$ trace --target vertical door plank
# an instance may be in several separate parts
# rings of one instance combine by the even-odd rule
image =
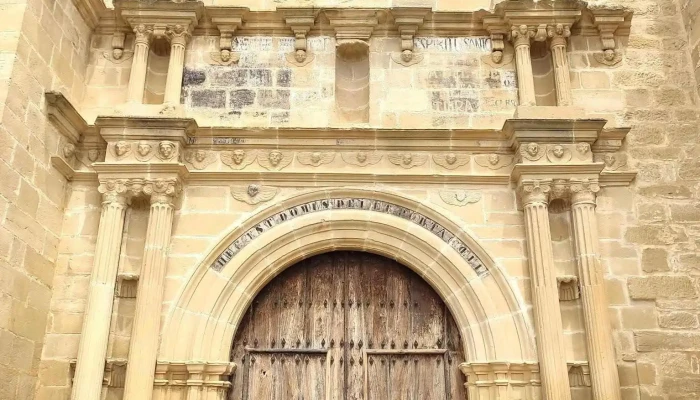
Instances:
[[[363,353],[361,349],[367,341],[364,301],[368,296],[368,288],[371,284],[364,261],[368,258],[363,253],[349,253],[347,260],[347,295],[345,301],[346,327],[345,350],[346,358],[346,400],[363,400],[364,382]]]
[[[249,363],[250,367],[248,378],[248,385],[249,389],[248,396],[249,399],[260,399],[281,400],[275,394],[275,388],[278,375],[279,375],[270,361],[270,357],[257,354],[251,354]]]
[[[278,329],[277,347],[290,348],[301,348],[305,346],[304,329],[304,318],[306,311],[305,286],[306,286],[306,268],[290,268],[283,273],[282,287],[279,291],[278,311],[277,315]],[[308,266],[308,259],[303,265]]]
[[[389,392],[390,390],[388,400],[419,400],[414,398],[415,386],[415,379],[417,378],[413,372],[414,368],[413,363],[409,361],[409,357],[404,355],[389,355]]]
[[[366,375],[368,396],[367,400],[384,400],[389,399],[389,371],[388,356],[384,355],[368,354],[367,359],[367,377]]]

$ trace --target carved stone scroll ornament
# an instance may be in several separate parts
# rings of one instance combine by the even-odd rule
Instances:
[[[462,190],[455,190],[451,189],[449,190],[441,190],[439,194],[442,200],[446,203],[450,205],[459,206],[463,206],[474,203],[478,202],[481,198],[481,193],[476,191]]]
[[[495,170],[507,167],[513,164],[514,160],[513,156],[494,154],[488,155],[481,155],[475,156],[475,160],[478,165],[484,167]]]
[[[195,169],[200,170],[204,169],[216,161],[216,157],[213,152],[200,149],[195,150],[191,150],[186,152],[184,156],[186,162],[193,166]]]
[[[405,153],[389,153],[387,156],[392,164],[399,166],[403,168],[408,169],[418,166],[424,165],[428,158],[428,154],[415,153],[411,153],[407,152]]]
[[[247,150],[238,149],[231,151],[224,151],[220,153],[221,162],[226,165],[235,170],[240,170],[251,164],[256,158],[258,154],[257,151],[251,150]]]
[[[251,184],[247,186],[231,186],[231,195],[237,200],[248,204],[253,205],[268,201],[275,197],[278,192],[278,188],[269,186],[264,186],[255,184]]]
[[[580,296],[578,281],[577,277],[573,275],[566,275],[557,277],[557,282],[559,293],[559,297],[560,301],[570,301],[578,299]]]
[[[373,165],[378,163],[381,160],[382,156],[381,154],[374,152],[357,151],[359,152],[345,152],[341,153],[342,159],[347,163],[352,165],[361,166]]]
[[[520,155],[525,159],[531,161],[536,161],[541,159],[546,153],[546,149],[538,144],[533,142],[534,143],[529,143],[521,145],[519,149]]]
[[[301,152],[297,154],[297,159],[301,164],[306,165],[317,167],[324,164],[328,164],[332,162],[335,158],[336,154],[332,152]]]
[[[148,161],[153,158],[154,154],[152,144],[144,141],[139,141],[136,146],[135,158],[139,161],[144,162]]]
[[[596,153],[596,160],[605,164],[604,171],[616,171],[622,169],[627,166],[627,159],[626,155],[622,154],[612,153],[607,153],[600,155]]]
[[[158,145],[158,150],[156,155],[160,160],[167,161],[171,161],[176,157],[177,153],[177,148],[174,142],[168,141],[161,141]]]
[[[447,152],[449,153],[442,153],[436,154],[432,156],[433,162],[442,167],[446,169],[453,170],[469,163],[470,160],[470,156],[466,154]]]
[[[289,152],[285,152],[278,150],[271,150],[273,151],[259,153],[257,157],[258,163],[263,167],[268,170],[272,170],[277,171],[282,169],[288,166],[292,162],[293,158],[293,153]]]
[[[549,145],[547,148],[547,159],[552,163],[565,163],[571,160],[572,154],[571,156],[571,151],[567,148],[561,145]]]
[[[131,153],[131,143],[126,141],[119,141],[108,147],[111,153],[117,161],[123,160],[128,157]]]

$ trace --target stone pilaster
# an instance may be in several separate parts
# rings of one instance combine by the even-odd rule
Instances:
[[[604,284],[604,275],[598,257],[598,242],[597,225],[595,211],[595,200],[599,187],[598,182],[585,180],[572,180],[570,185],[571,197],[571,208],[574,231],[574,240],[586,332],[586,339],[594,400],[620,400],[620,386],[608,312],[608,307]]]
[[[92,400],[99,399],[101,394],[113,301],[124,222],[125,213],[127,206],[126,188],[113,182],[108,182],[100,185],[99,190],[103,195],[102,209],[95,252],[95,259],[88,291],[88,296],[80,342],[72,395],[72,400]]]
[[[154,27],[142,24],[137,24],[134,29],[135,37],[135,45],[131,71],[128,87],[127,98],[128,102],[138,103],[142,102],[145,85],[147,70],[147,65],[150,43]]]
[[[532,106],[536,105],[536,101],[533,74],[530,51],[531,39],[535,37],[535,32],[526,25],[511,28],[511,37],[515,50],[516,67],[519,95],[519,104],[525,106]]]
[[[152,398],[155,369],[159,340],[159,335],[163,293],[167,263],[167,253],[170,241],[173,217],[173,197],[179,192],[179,183],[175,180],[160,180],[144,185],[143,192],[150,197],[151,206],[142,266],[139,279],[135,314],[130,345],[124,394],[124,398],[135,400],[148,400]]]
[[[190,36],[189,27],[181,25],[172,25],[167,27],[166,34],[170,41],[171,49],[168,71],[165,88],[164,101],[167,104],[174,105],[180,103],[180,98],[182,82],[184,63],[185,49],[188,37]]]
[[[527,244],[537,344],[543,395],[544,400],[567,400],[571,398],[569,386],[561,317],[559,307],[558,290],[554,267],[548,211],[549,192],[553,189],[551,181],[545,180],[520,181],[520,193],[524,211]]]
[[[567,39],[571,34],[570,27],[562,24],[548,26],[547,31],[550,41],[550,48],[552,52],[552,58],[555,81],[555,87],[557,98],[557,106],[568,106],[572,105],[572,100],[570,71],[567,52]]]

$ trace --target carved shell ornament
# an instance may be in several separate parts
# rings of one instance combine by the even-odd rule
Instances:
[[[268,170],[272,170],[277,171],[282,169],[286,167],[291,163],[293,158],[293,154],[289,152],[283,152],[279,150],[273,150],[266,153],[259,153],[257,157],[258,163],[263,167]]]
[[[530,161],[536,161],[540,159],[544,156],[546,152],[545,148],[536,143],[529,143],[520,146],[520,153],[522,157]]]
[[[121,160],[129,156],[131,152],[131,144],[126,141],[118,141],[112,146],[110,146],[111,151],[116,160]]]
[[[424,59],[424,55],[420,53],[417,53],[411,50],[406,49],[399,53],[391,53],[391,59],[396,63],[408,67],[420,63]]]
[[[300,67],[306,66],[314,60],[315,56],[307,51],[302,49],[298,49],[291,52],[285,54],[285,58],[288,63],[295,66]]]
[[[388,157],[391,163],[395,165],[400,166],[403,168],[408,169],[425,164],[428,158],[427,154],[413,153],[389,153]]]
[[[162,141],[158,144],[158,148],[157,157],[164,161],[169,161],[173,159],[176,155],[176,146],[174,142],[168,141]]]
[[[513,156],[494,154],[487,155],[480,155],[475,157],[475,160],[478,165],[484,167],[494,170],[500,169],[512,165],[514,158]]]
[[[234,53],[227,49],[223,49],[218,52],[210,52],[211,63],[215,65],[224,66],[228,66],[233,64],[237,64],[240,60],[240,56],[238,53]]]
[[[453,190],[452,189],[448,190],[441,190],[439,194],[442,200],[449,205],[462,206],[469,204],[478,202],[481,198],[481,193],[476,191],[462,190],[457,189]]]
[[[447,153],[442,153],[436,154],[432,156],[433,162],[442,167],[446,169],[453,170],[462,166],[466,165],[470,160],[470,156],[466,154],[454,153],[451,152]]]
[[[378,163],[381,160],[382,156],[381,154],[374,152],[359,151],[357,152],[347,152],[341,153],[342,159],[347,163],[352,165],[361,166],[373,165]]]
[[[301,164],[306,165],[310,165],[316,167],[325,164],[331,163],[335,158],[336,154],[331,152],[301,152],[297,154],[297,159]]]
[[[192,165],[196,170],[202,170],[216,161],[216,155],[210,151],[200,149],[187,151],[184,156],[185,161]]]
[[[256,151],[248,150],[237,149],[232,151],[224,151],[220,153],[221,162],[226,165],[235,170],[239,170],[244,168],[252,163],[256,159],[257,153]]]
[[[550,145],[547,149],[547,158],[550,162],[555,163],[563,163],[567,162],[571,160],[571,151],[567,148],[561,145]]]
[[[154,155],[153,151],[153,147],[150,143],[143,141],[139,141],[136,146],[135,158],[139,161],[149,161]]]
[[[231,187],[231,195],[237,200],[253,205],[268,201],[275,197],[278,192],[278,188],[275,187],[265,186],[255,184],[251,184],[247,186],[235,186]]]

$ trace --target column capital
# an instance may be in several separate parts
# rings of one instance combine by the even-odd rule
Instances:
[[[577,178],[572,178],[569,182],[569,187],[571,194],[571,201],[573,205],[585,203],[595,204],[595,201],[597,194],[600,190],[598,180],[585,178],[581,179]]]
[[[550,47],[562,46],[566,46],[566,41],[571,35],[571,24],[560,24],[551,24],[547,26],[547,35],[550,40]]]
[[[171,24],[166,26],[165,31],[165,37],[170,41],[171,45],[180,45],[184,47],[191,36],[192,29],[190,24]]]
[[[526,205],[536,203],[544,203],[546,206],[549,202],[550,194],[552,191],[552,179],[529,179],[520,181],[518,185],[518,192],[523,205]]]
[[[142,24],[138,24],[134,26],[133,31],[135,35],[135,44],[144,44],[148,45],[152,37],[154,29],[153,25]]]
[[[510,33],[510,39],[515,47],[526,45],[530,45],[531,40],[536,38],[538,32],[536,28],[524,24],[520,25],[515,25],[511,26]]]
[[[123,198],[125,202],[128,198],[143,195],[150,197],[152,203],[159,203],[170,202],[182,192],[182,185],[180,179],[176,178],[160,178],[152,179],[130,178],[112,178],[110,179],[101,179],[98,191],[103,194],[104,199],[122,199]]]

